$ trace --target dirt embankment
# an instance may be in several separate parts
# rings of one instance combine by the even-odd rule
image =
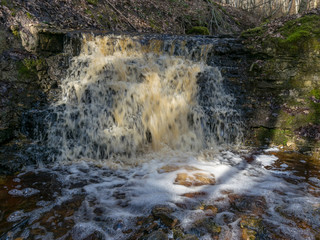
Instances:
[[[37,0],[33,1],[11,0],[13,1],[2,0],[0,6],[0,22],[8,27],[12,26],[23,27],[27,24],[41,24],[66,29],[96,29],[114,31],[131,31],[176,34],[184,34],[192,31],[192,27],[198,26],[205,27],[209,30],[209,34],[226,33],[237,33],[257,23],[256,19],[250,17],[242,11],[229,7],[223,7],[216,4],[211,1],[201,0],[197,1],[187,0],[166,0],[162,1],[150,0],[46,0]]]

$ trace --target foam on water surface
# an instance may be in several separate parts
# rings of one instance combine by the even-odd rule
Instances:
[[[196,235],[201,239],[209,239],[214,235],[205,226],[210,225],[219,227],[219,237],[230,236],[237,239],[242,233],[242,227],[247,218],[255,217],[265,232],[258,233],[269,237],[276,236],[312,239],[320,225],[320,201],[317,195],[313,195],[307,191],[312,186],[305,182],[298,184],[293,184],[286,179],[291,176],[274,173],[275,156],[266,154],[256,155],[256,158],[268,163],[268,169],[262,168],[260,160],[249,163],[239,155],[231,152],[196,154],[192,156],[176,152],[175,156],[162,154],[162,159],[154,157],[138,166],[127,169],[111,169],[106,165],[83,162],[61,165],[48,169],[33,170],[35,176],[40,173],[55,174],[57,181],[61,183],[60,188],[55,190],[59,193],[49,201],[38,200],[36,204],[37,208],[27,213],[20,211],[12,213],[6,221],[17,222],[24,217],[30,217],[27,228],[33,237],[31,229],[40,227],[47,236],[55,236],[57,229],[64,228],[70,224],[62,238],[63,239],[70,235],[75,239],[84,239],[89,236],[97,236],[103,239],[127,239],[142,227],[136,223],[139,217],[147,217],[156,206],[169,206],[173,211],[170,215],[179,220],[179,225],[187,233]],[[24,183],[24,175],[29,176],[30,171],[19,175],[23,189],[27,189]],[[311,182],[317,184],[318,178],[313,175]],[[11,195],[15,197],[30,198],[26,195]],[[33,196],[40,196],[44,194],[43,190]],[[46,222],[56,222],[54,228]],[[20,191],[16,189],[9,189],[9,193]],[[309,227],[300,227],[301,222]]]

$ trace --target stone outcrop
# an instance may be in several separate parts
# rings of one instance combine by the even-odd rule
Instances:
[[[17,33],[15,28],[8,29],[5,25],[0,25],[0,30],[1,34],[0,41],[0,104],[1,111],[0,118],[0,164],[2,171],[7,172],[15,171],[28,162],[36,162],[35,157],[32,152],[28,153],[25,158],[21,158],[21,152],[27,152],[37,133],[43,131],[41,122],[45,122],[44,116],[50,102],[55,101],[60,90],[59,86],[61,79],[65,76],[68,66],[70,58],[77,50],[77,41],[73,41],[67,37],[65,32],[45,29],[40,26],[30,26],[24,31],[29,33],[25,34],[21,31]]]
[[[320,92],[319,88],[320,70],[319,10],[315,10],[302,17],[290,17],[289,21],[281,22],[276,25],[265,25],[244,32],[242,37],[230,36],[223,36],[217,37],[217,43],[208,55],[207,64],[219,66],[224,79],[224,85],[236,98],[238,107],[241,111],[245,127],[244,139],[247,145],[280,145],[305,152],[318,152],[320,137]],[[60,81],[64,78],[71,57],[79,53],[81,42],[80,32],[56,29],[45,24],[33,24],[26,19],[22,19],[19,26],[2,24],[0,28],[0,101],[1,106],[0,125],[0,164],[10,172],[14,171],[27,161],[21,161],[19,152],[28,152],[28,161],[35,162],[35,155],[27,149],[40,131],[46,126],[42,123],[50,102],[56,101],[59,92]]]
[[[251,55],[247,71],[248,75],[246,109],[248,114],[246,115],[247,123],[252,131],[248,132],[251,134],[249,144],[254,143],[258,145],[265,144],[271,144],[280,145],[305,152],[319,152],[320,96],[319,84],[320,76],[320,21],[319,10],[316,10],[302,17],[295,16],[288,21],[272,23],[247,31],[243,33],[245,46]]]

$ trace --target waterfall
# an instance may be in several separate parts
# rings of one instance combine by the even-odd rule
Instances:
[[[89,34],[83,34],[80,54],[72,59],[67,76],[61,83],[62,95],[60,100],[53,104],[52,109],[55,115],[55,120],[48,125],[48,147],[57,149],[57,154],[53,157],[59,160],[91,159],[96,160],[104,160],[116,155],[123,155],[129,158],[138,154],[142,154],[148,151],[160,151],[163,147],[181,151],[197,151],[207,148],[213,148],[219,145],[237,143],[241,138],[241,128],[240,115],[235,109],[235,100],[231,95],[227,94],[223,86],[223,79],[218,67],[206,65],[208,55],[213,49],[212,39],[190,42],[178,38],[158,39],[154,37],[107,35],[109,36],[96,36]]]

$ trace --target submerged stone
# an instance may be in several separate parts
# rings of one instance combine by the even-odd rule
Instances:
[[[187,187],[194,186],[213,185],[216,183],[215,178],[213,174],[201,173],[178,173],[176,178],[175,180],[175,184],[182,185]]]
[[[167,234],[165,233],[161,230],[156,230],[158,231],[155,231],[148,235],[146,239],[149,240],[167,240],[168,238]]]
[[[173,209],[172,209],[168,207],[162,206],[158,206],[160,207],[155,207],[152,209],[152,213],[155,219],[160,219],[162,223],[166,226],[171,229],[172,228],[176,226],[179,222],[179,220],[170,214],[173,212]]]

